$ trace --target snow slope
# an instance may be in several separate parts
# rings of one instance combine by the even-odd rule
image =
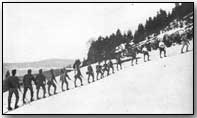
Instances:
[[[188,52],[180,55],[180,50],[181,46],[177,45],[167,49],[167,55],[168,57],[160,59],[158,50],[150,52],[150,57],[151,61],[144,63],[143,59],[139,59],[139,64],[132,67],[130,62],[123,63],[123,70],[117,71],[113,74],[109,76],[90,84],[87,84],[86,68],[82,68],[82,73],[84,77],[85,86],[73,89],[70,90],[29,104],[8,113],[9,114],[79,114],[88,114],[86,113],[95,114],[111,114],[109,113],[118,114],[122,113],[129,114],[181,114],[185,114],[192,113],[193,109],[193,51]],[[7,93],[4,93],[3,110],[5,113],[7,105]],[[73,81],[69,81],[70,85],[70,89],[74,87]],[[193,50],[192,41],[189,49]],[[70,73],[70,75],[73,80],[73,72]],[[60,87],[58,84],[58,91],[60,91]],[[20,101],[19,105],[22,104],[20,97]],[[60,82],[59,81],[59,77],[55,78]],[[142,57],[142,54],[137,56]]]

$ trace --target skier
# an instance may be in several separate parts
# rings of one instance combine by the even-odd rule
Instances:
[[[6,73],[5,78],[5,80],[9,79],[7,78],[11,76],[10,75],[9,69]]]
[[[103,77],[106,70],[107,73],[107,77],[109,74],[109,68],[107,62],[106,64],[106,59],[105,62],[103,65]]]
[[[30,68],[27,72],[27,73],[23,78],[24,89],[23,98],[23,104],[27,103],[26,102],[25,99],[27,90],[29,89],[31,94],[31,99],[30,100],[32,103],[33,99],[33,93],[32,80],[36,85],[35,79],[33,75],[30,73],[32,72]]]
[[[3,84],[3,92],[5,88],[7,90],[8,85],[8,81],[7,83],[9,76],[10,78],[10,74],[9,70],[8,70],[5,75],[5,78]]]
[[[43,98],[47,97],[45,96],[46,92],[46,87],[45,89],[46,81],[46,77],[43,75],[42,70],[41,68],[39,71],[39,73],[36,77],[36,83],[37,95],[37,99],[41,99],[39,97],[39,91],[41,86],[44,92],[43,95]]]
[[[182,42],[181,53],[183,53],[183,50],[186,45],[186,52],[188,52],[188,48],[190,43],[189,44],[189,39],[187,37],[186,31],[181,38]]]
[[[137,50],[138,46],[137,48],[135,44],[130,45],[132,44],[126,43],[125,47],[126,49],[127,56],[131,56],[131,66],[133,66],[133,61],[135,58],[136,62],[137,65],[137,59],[136,54],[137,56],[137,52],[138,48]]]
[[[63,89],[64,82],[66,85],[68,91],[69,89],[67,77],[70,81],[71,80],[69,76],[68,75],[67,70],[65,68],[62,70],[60,71],[64,74],[60,75],[60,76],[61,85],[62,91],[66,91]]]
[[[9,90],[8,99],[8,110],[12,110],[11,105],[11,99],[13,94],[15,94],[16,99],[15,104],[15,109],[19,107],[18,105],[19,97],[18,88],[21,92],[19,81],[19,79],[16,75],[15,77],[16,73],[16,70],[14,70],[16,69],[12,70],[12,76],[8,77],[8,82],[7,80],[8,84],[8,92]]]
[[[88,76],[88,83],[90,83],[90,75],[92,78],[94,83],[95,79],[94,81],[94,74],[93,69],[90,63],[88,63],[87,72],[86,73]]]
[[[147,56],[148,59],[147,59],[149,62],[149,53],[147,47],[147,45],[145,44],[142,49],[143,54],[144,58],[144,62],[146,62],[145,56]]]
[[[77,83],[76,85],[77,79],[79,79],[81,83],[81,87],[82,85],[83,87],[82,76],[80,69],[80,66],[81,62],[78,58],[78,60],[76,60],[73,66],[73,67],[75,71],[76,72],[74,76],[75,79],[74,84],[75,82],[75,87],[77,87]]]
[[[114,69],[113,64],[111,60],[111,58],[108,63],[109,71],[110,73],[110,69],[112,69],[112,73],[114,73]]]
[[[51,74],[51,78],[50,78],[47,83],[48,85],[48,92],[49,96],[51,96],[50,89],[52,85],[54,88],[54,94],[57,94],[56,89],[57,88],[55,83],[56,82],[57,84],[57,81],[56,81],[53,69],[50,70]],[[54,81],[55,81],[55,82],[54,82]]]
[[[131,46],[128,41],[125,45],[125,48],[128,52],[128,50]]]
[[[101,80],[103,78],[102,65],[101,67],[100,63],[99,61],[97,66],[96,64],[96,70],[97,76],[97,80],[99,80],[98,77],[100,73],[101,76]]]
[[[136,61],[136,65],[138,61],[137,58],[137,47],[134,46],[130,48],[129,51],[129,52],[131,56],[131,66],[133,66],[133,62],[135,58]]]
[[[117,63],[117,70],[119,70],[119,65],[121,70],[122,70],[122,65],[121,56],[121,52],[119,52],[116,57]]]
[[[160,40],[159,45],[160,57],[161,59],[162,57],[161,55],[163,51],[164,53],[164,57],[166,57],[166,46],[162,40]]]

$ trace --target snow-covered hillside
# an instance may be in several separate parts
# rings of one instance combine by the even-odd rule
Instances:
[[[150,52],[150,57],[151,61],[147,62],[143,62],[142,54],[137,56],[141,57],[137,65],[131,66],[131,62],[127,62],[123,63],[123,69],[119,71],[115,71],[115,74],[112,74],[109,76],[90,84],[87,84],[87,75],[85,74],[87,67],[82,68],[82,73],[84,77],[85,86],[69,90],[50,97],[33,102],[15,110],[7,113],[10,114],[75,114],[79,113],[84,114],[91,113],[103,114],[108,113],[121,114],[119,113],[138,114],[169,114],[186,113],[184,114],[192,113],[193,109],[193,45],[191,41],[190,51],[186,53],[180,54],[180,50],[181,46],[177,45],[167,49],[167,57],[160,59],[159,56],[159,50]],[[3,94],[3,112],[7,111],[7,92]],[[73,81],[69,81],[70,88],[74,88],[74,84]],[[20,94],[20,100],[19,105],[23,104],[22,103],[22,94]],[[73,76],[73,72],[69,73],[72,80],[74,80]],[[60,84],[58,84],[58,90],[60,93]],[[34,97],[35,99],[36,92],[34,92]],[[59,77],[55,78],[60,82],[59,81]],[[94,72],[95,70],[95,64],[94,66]]]

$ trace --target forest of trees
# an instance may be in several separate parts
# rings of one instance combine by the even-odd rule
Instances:
[[[115,34],[113,32],[110,36],[102,37],[98,37],[98,40],[94,41],[91,42],[91,45],[89,49],[88,56],[88,60],[92,62],[99,61],[103,60],[104,58],[106,59],[113,58],[113,55],[112,54],[114,53],[116,46],[117,46],[123,43],[130,42],[132,39],[133,41],[133,35],[131,31],[129,30],[126,34],[122,34],[120,30],[118,29]]]
[[[85,64],[85,62],[89,61],[92,63],[106,59],[109,59],[114,57],[114,54],[113,56],[116,47],[123,43],[128,43],[132,41],[135,43],[138,43],[146,39],[145,38],[145,37],[154,33],[155,34],[157,34],[171,22],[175,19],[180,20],[186,15],[192,12],[193,12],[193,3],[184,3],[178,4],[180,3],[175,3],[175,6],[170,13],[166,13],[166,11],[161,9],[157,12],[157,15],[153,17],[149,17],[146,21],[144,25],[143,24],[139,24],[137,29],[134,34],[133,34],[131,30],[130,30],[126,33],[122,33],[118,28],[116,32],[117,33],[113,33],[110,35],[105,37],[99,36],[97,40],[96,41],[92,41],[88,52],[88,57],[86,61],[84,61],[84,66]]]

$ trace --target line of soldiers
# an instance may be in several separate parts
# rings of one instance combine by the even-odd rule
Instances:
[[[110,59],[108,63],[106,63],[106,60],[102,66],[99,61],[97,66],[96,64],[96,80],[99,80],[99,75],[101,80],[103,78],[104,78],[105,71],[107,74],[107,76],[110,75],[110,71],[112,71],[112,73],[114,73],[114,69],[113,64],[111,60]],[[75,81],[74,79],[75,87],[77,87],[77,80],[79,79],[81,83],[81,86],[83,86],[82,77],[83,79],[83,77],[80,70],[80,64],[81,64],[80,60],[76,60],[73,67],[75,72],[75,77],[74,75]],[[88,83],[91,83],[90,79],[92,79],[92,82],[96,81],[95,80],[94,71],[92,65],[89,63],[88,62],[87,71],[86,73],[88,77],[87,80],[88,78]]]
[[[57,83],[53,69],[50,70],[51,76],[50,78],[46,79],[45,75],[43,73],[41,68],[35,78],[34,76],[31,69],[29,69],[23,78],[23,85],[24,87],[22,101],[23,99],[23,104],[25,104],[27,103],[26,96],[27,91],[30,90],[30,94],[31,96],[30,100],[31,102],[34,101],[34,95],[33,84],[31,83],[34,83],[36,87],[37,92],[36,90],[37,100],[40,100],[39,93],[41,87],[43,90],[43,98],[47,97],[46,96],[46,85],[48,85],[48,93],[50,97],[51,95],[51,87],[55,88],[54,89],[54,94],[57,94],[56,90],[57,88],[56,83],[57,85]],[[14,94],[16,98],[15,105],[15,109],[19,107],[18,105],[19,99],[19,92],[21,92],[22,93],[20,85],[20,81],[18,77],[16,75],[16,69],[12,70],[12,75],[10,75],[9,71],[7,71],[6,76],[8,91],[9,91],[8,98],[8,110],[12,110],[11,104],[11,100],[13,95]],[[100,64],[96,66],[97,80],[99,80],[98,77],[100,73],[102,79],[104,76],[104,74],[106,71],[108,76],[109,74],[109,72],[112,68],[112,73],[114,73],[114,70],[112,61],[110,60],[108,64],[105,61],[105,63],[102,67]],[[81,83],[81,86],[83,86],[82,75],[80,69],[80,64],[81,64],[80,60],[76,60],[73,66],[75,75],[74,76],[74,84],[76,88],[77,86],[77,80],[79,79]],[[61,73],[63,74],[60,75],[61,87],[62,91],[66,91],[64,90],[64,86],[66,83],[66,90],[69,90],[69,85],[68,80],[72,80],[71,79],[68,74],[68,72],[65,67],[64,69],[61,69]],[[94,76],[94,72],[92,67],[90,63],[89,63],[87,67],[87,71],[86,73],[88,76],[88,83],[90,83],[90,77],[92,78],[92,82],[94,82],[95,81]]]
[[[113,64],[111,60],[109,60],[108,64],[105,59],[104,65],[103,63],[103,67],[100,63],[99,61],[97,66],[96,64],[96,72],[97,76],[96,74],[96,79],[99,80],[99,76],[100,74],[100,79],[104,78],[105,71],[107,74],[107,76],[110,75],[110,71],[112,71],[112,73],[114,73],[114,69]],[[89,67],[91,67],[92,68],[90,64]],[[118,71],[118,68],[117,69]]]
[[[39,92],[41,87],[43,90],[43,98],[47,97],[46,96],[46,83],[48,86],[48,92],[49,96],[51,96],[50,89],[52,86],[54,89],[54,94],[57,94],[56,90],[57,88],[56,83],[57,85],[57,83],[53,69],[50,70],[51,76],[52,77],[47,80],[49,81],[46,81],[46,77],[44,75],[41,68],[39,71],[39,75],[38,73],[35,78],[32,74],[32,72],[30,68],[25,76],[24,74],[23,81],[24,88],[23,95],[23,101],[24,105],[27,101],[26,100],[26,96],[27,90],[30,90],[31,96],[31,97],[30,101],[34,101],[33,97],[34,93],[32,83],[33,81],[36,86],[37,94],[37,99],[41,99],[39,97]],[[19,79],[16,75],[16,69],[12,70],[12,76],[10,76],[9,71],[6,73],[7,85],[9,91],[8,98],[8,110],[12,110],[11,105],[11,99],[13,94],[15,95],[16,99],[15,104],[15,108],[18,108],[19,94],[18,89],[21,93],[20,82],[19,84]],[[107,73],[107,77],[109,75],[111,70],[113,74],[114,72],[114,67],[111,58],[108,62],[105,60],[103,65],[101,65],[99,61],[97,66],[96,64],[96,80],[99,80],[100,75],[100,79],[104,78],[105,71]],[[74,73],[74,84],[76,88],[77,86],[77,80],[80,80],[81,84],[83,87],[83,83],[82,79],[83,77],[81,73],[80,68],[81,63],[80,60],[76,60],[74,64],[73,63]],[[63,88],[64,84],[66,84],[66,90],[70,90],[69,89],[68,79],[71,80],[66,69],[65,68],[61,70],[61,76],[60,74],[61,87],[62,91],[66,91]],[[88,63],[87,70],[86,74],[88,75],[88,83],[92,83],[90,81],[90,77],[92,78],[92,82],[94,82],[95,81],[94,72],[92,67],[90,63]],[[189,43],[186,32],[182,37],[182,42],[181,53],[183,53],[183,50],[186,45],[186,51],[188,51]],[[159,46],[160,58],[162,58],[162,52],[164,52],[164,57],[166,57],[166,47],[163,41],[159,41]],[[142,52],[144,56],[144,62],[146,62],[145,56],[147,56],[147,60],[149,61],[149,54],[148,45],[144,45],[142,48]],[[137,48],[135,48],[131,50],[131,57],[132,67],[133,65],[133,60],[136,60],[136,65],[137,63]],[[122,69],[122,62],[119,55],[119,58],[115,59],[117,60],[116,64],[117,70]]]
[[[131,58],[131,66],[135,65],[134,64],[133,65],[134,59],[136,64],[138,63],[138,59],[137,55],[139,51],[141,53],[143,54],[143,58],[144,62],[149,61],[150,61],[150,56],[149,52],[151,51],[150,47],[150,43],[146,43],[140,47],[142,48],[140,49],[139,49],[136,47],[129,47],[128,45],[128,51],[129,55]],[[165,58],[166,56],[166,46],[163,41],[160,41],[159,44],[159,54],[161,59],[162,57],[162,52]]]
[[[57,94],[56,89],[57,88],[54,82],[58,83],[57,82],[54,75],[53,70],[50,71],[52,76],[48,81],[47,84],[46,82],[46,78],[42,72],[42,69],[39,70],[39,73],[35,78],[32,74],[32,72],[30,68],[25,76],[24,74],[23,81],[24,90],[23,93],[23,101],[24,105],[27,101],[25,100],[26,96],[27,90],[30,90],[31,97],[30,101],[34,101],[33,96],[34,94],[32,82],[36,85],[37,93],[37,99],[41,99],[39,97],[39,91],[41,87],[43,90],[43,98],[47,97],[46,96],[46,84],[48,85],[48,90],[49,96],[51,96],[50,89],[52,85],[54,88],[54,94]],[[12,110],[11,105],[11,99],[13,94],[15,95],[16,99],[15,104],[15,108],[18,108],[19,94],[18,89],[21,93],[22,92],[20,86],[19,79],[16,75],[16,69],[15,69],[13,70],[12,71],[12,76],[10,76],[9,71],[7,72],[6,77],[7,81],[7,86],[9,91],[8,98],[8,110]]]
[[[138,49],[138,47],[136,46],[137,45],[131,46],[128,42],[125,46],[126,49],[128,54],[126,55],[130,57],[131,57],[131,63],[132,67],[134,65],[133,63],[134,59],[136,64],[138,63],[138,58],[137,56],[138,52],[139,52],[143,54],[144,62],[149,61],[150,61],[150,57],[149,52],[151,51],[150,42],[148,42],[146,43],[145,44],[140,47],[142,48]],[[189,39],[190,39],[192,38],[188,38],[188,33],[186,32],[185,31],[182,35],[180,40],[182,41],[181,53],[183,53],[184,48],[186,47],[186,52],[190,51],[188,50],[189,46],[190,42],[189,44]],[[158,46],[159,50],[159,54],[160,58],[167,57],[166,52],[166,46],[163,40],[159,40]],[[163,57],[162,55],[163,53]],[[147,56],[147,60],[146,58]]]

